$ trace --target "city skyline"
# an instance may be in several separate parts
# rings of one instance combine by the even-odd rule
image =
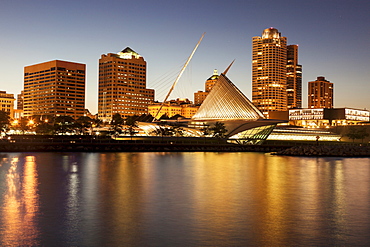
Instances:
[[[23,69],[27,66],[57,59],[86,64],[86,106],[93,114],[97,113],[98,90],[98,62],[100,55],[108,53],[116,53],[128,46],[143,56],[148,63],[147,78],[147,87],[157,90],[155,81],[175,66],[181,66],[194,46],[201,33],[206,32],[205,37],[183,77],[180,83],[184,84],[183,96],[174,93],[171,98],[186,97],[192,100],[193,93],[203,89],[204,82],[215,68],[221,71],[234,59],[236,60],[228,75],[247,97],[251,98],[252,85],[251,68],[252,37],[260,35],[261,30],[272,26],[276,28],[291,42],[299,45],[299,63],[303,66],[302,93],[303,107],[307,107],[307,94],[308,82],[322,75],[335,85],[334,96],[334,107],[370,108],[368,99],[370,73],[368,69],[370,56],[368,24],[370,20],[368,13],[370,5],[367,1],[356,1],[356,5],[349,1],[337,1],[333,3],[326,1],[308,1],[300,4],[295,1],[250,1],[245,3],[216,1],[188,1],[185,5],[167,1],[152,2],[146,1],[137,1],[133,4],[120,1],[110,1],[103,3],[92,1],[87,5],[80,1],[49,2],[43,1],[24,2],[13,1],[0,3],[1,12],[0,19],[2,34],[0,49],[2,55],[0,73],[0,90],[17,95],[23,88]]]

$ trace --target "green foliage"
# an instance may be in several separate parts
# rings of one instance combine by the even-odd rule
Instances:
[[[32,126],[29,123],[29,119],[25,117],[21,117],[23,118],[19,119],[18,124],[14,127],[17,129],[21,131],[23,135],[26,131],[30,130]]]
[[[130,116],[128,117],[127,117],[125,121],[126,127],[126,132],[131,136],[135,135],[135,133],[138,133],[134,129],[138,127],[137,120],[135,120],[139,117],[137,116]]]
[[[136,121],[137,120],[139,122],[152,122],[154,118],[151,114],[142,114],[141,116],[137,117]]]
[[[369,136],[369,134],[364,127],[356,127],[352,126],[354,127],[349,127],[348,132],[344,135],[346,136],[354,142],[355,139],[362,139],[362,143],[364,139],[365,138]]]
[[[119,113],[117,113],[113,115],[112,119],[111,124],[113,127],[113,129],[115,132],[117,134],[122,132],[122,126],[124,122],[124,120]]]
[[[163,120],[170,119],[168,115],[166,113],[162,115],[159,119],[159,120]]]
[[[224,124],[225,123],[220,122],[216,122],[214,126],[210,128],[210,130],[212,134],[213,137],[220,138],[224,138],[226,133],[227,133],[228,130],[226,128]]]
[[[55,118],[54,124],[55,132],[57,133],[64,134],[75,131],[74,130],[74,127],[75,121],[72,117],[68,116],[59,116]]]
[[[203,136],[209,136],[211,134],[211,130],[209,125],[203,124],[203,126],[200,130],[202,131]]]
[[[170,119],[175,120],[179,119],[180,118],[184,118],[182,115],[178,114],[175,115],[171,117],[170,118]]]
[[[51,124],[47,122],[41,122],[43,123],[39,123],[36,127],[35,130],[37,134],[44,135],[50,135],[54,134],[54,126]]]
[[[6,131],[8,126],[10,122],[10,120],[9,113],[4,111],[0,111],[0,135],[1,133]]]
[[[92,127],[93,121],[90,117],[84,116],[82,116],[78,118],[75,123],[74,126],[78,134],[85,134],[88,130],[88,129]]]

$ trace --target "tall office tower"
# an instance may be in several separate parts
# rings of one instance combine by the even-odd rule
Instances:
[[[76,118],[84,116],[85,100],[85,78],[86,64],[56,60],[24,67],[24,103],[23,108],[25,117],[36,115],[69,116]]]
[[[302,106],[302,66],[298,64],[298,45],[288,45],[287,48],[287,66],[286,64],[287,70],[287,107],[290,108],[301,108]]]
[[[262,37],[253,37],[252,42],[252,103],[268,118],[268,112],[273,111],[283,111],[287,110],[287,79],[286,75],[287,57],[287,38],[281,36],[277,29],[273,28],[263,30]]]
[[[317,80],[308,82],[308,108],[333,108],[333,83],[324,79],[326,78],[321,76],[316,78],[318,79]]]
[[[215,84],[217,80],[219,77],[217,69],[215,69],[212,76],[206,80],[205,85],[205,91],[199,91],[195,93],[194,94],[194,104],[196,105],[200,105],[204,101],[206,97],[209,93]]]
[[[111,121],[114,114],[119,113],[123,118],[130,116],[137,115],[148,114],[148,104],[154,101],[154,89],[146,89],[146,62],[143,57],[128,47],[116,54],[111,53],[103,54],[99,60],[99,84],[98,107],[98,117],[105,122]]]

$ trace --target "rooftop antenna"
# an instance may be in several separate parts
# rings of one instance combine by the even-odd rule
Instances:
[[[155,121],[160,112],[163,107],[164,104],[168,99],[170,95],[174,89],[179,80],[183,73],[193,56],[198,47],[202,40],[205,34],[205,32],[204,32],[193,50],[191,54],[188,58],[180,72],[173,84],[165,98],[160,107],[155,115],[153,119],[153,121]]]

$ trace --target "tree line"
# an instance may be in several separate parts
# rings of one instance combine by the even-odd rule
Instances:
[[[133,136],[138,133],[138,122],[152,122],[154,118],[151,114],[144,114],[140,116],[135,115],[124,118],[118,113],[114,114],[110,123],[103,123],[101,120],[84,116],[75,119],[69,116],[40,116],[36,115],[31,117],[23,117],[19,119],[12,120],[10,117],[8,112],[0,111],[0,136],[11,130],[13,130],[20,134],[35,133],[41,135],[58,135],[63,134],[92,135],[93,134],[93,128],[106,127],[107,131],[102,132],[103,135],[126,135]],[[166,115],[163,115],[159,120],[157,127],[150,134],[152,135],[165,137],[166,136],[174,136],[179,137],[186,136],[186,132],[183,126],[175,122],[167,121],[165,120],[175,120],[183,116],[177,115],[170,118]],[[200,130],[203,136],[220,138],[224,138],[226,136],[227,130],[224,124],[220,122],[216,122],[213,126],[205,125]]]

